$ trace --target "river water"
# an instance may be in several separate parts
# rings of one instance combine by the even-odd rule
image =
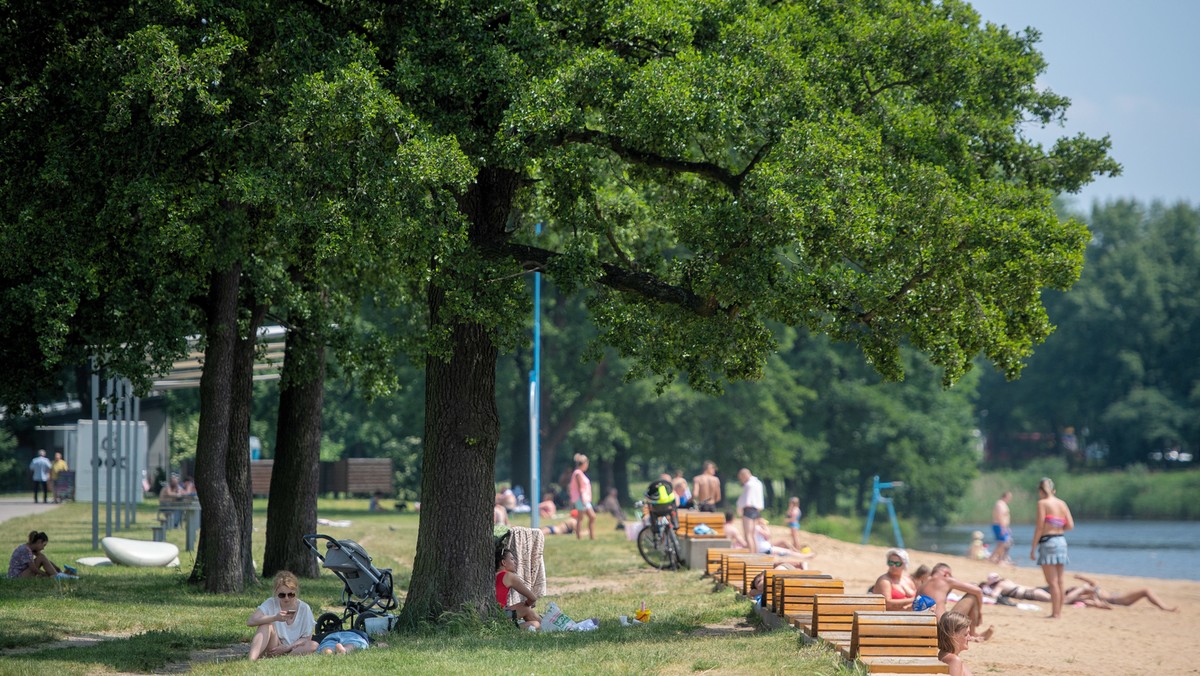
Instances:
[[[1077,521],[1075,529],[1067,533],[1070,562],[1067,568],[1071,571],[1176,579],[1200,580],[1200,522],[1158,521]],[[970,543],[972,530],[985,532],[985,543],[994,548],[991,524],[949,526],[943,529],[921,530],[916,542],[906,543],[914,549],[964,555]],[[1018,567],[1040,570],[1028,556],[1033,532],[1033,524],[1018,524],[1013,527],[1015,539],[1010,555]]]

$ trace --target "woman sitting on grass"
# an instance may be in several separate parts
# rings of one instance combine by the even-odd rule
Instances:
[[[45,556],[43,551],[48,543],[48,537],[45,532],[30,531],[27,543],[19,545],[13,552],[9,562],[8,578],[54,577],[62,571]]]
[[[251,642],[249,658],[252,662],[259,659],[286,655],[306,655],[315,652],[318,646],[312,639],[315,628],[315,620],[309,606],[298,598],[298,581],[295,575],[288,571],[281,571],[274,577],[274,594],[259,606],[247,621],[247,626],[258,628]]]
[[[938,621],[938,641],[939,651],[938,660],[948,665],[950,676],[971,676],[971,672],[959,655],[968,649],[970,643],[969,636],[971,628],[971,621],[967,616],[953,611],[946,611]]]
[[[498,603],[508,616],[516,621],[519,628],[524,629],[536,630],[540,628],[540,617],[534,610],[537,598],[517,572],[517,559],[514,551],[506,549],[498,555],[496,579],[496,598]],[[525,600],[516,604],[508,605],[509,589],[515,589]]]

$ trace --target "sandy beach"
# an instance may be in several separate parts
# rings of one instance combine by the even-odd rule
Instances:
[[[1008,606],[987,605],[984,610],[984,626],[993,625],[997,631],[990,642],[974,644],[963,656],[974,674],[1047,675],[1200,674],[1200,646],[1195,635],[1200,626],[1200,582],[1084,573],[1108,592],[1127,592],[1146,586],[1155,591],[1167,606],[1178,605],[1179,612],[1163,612],[1144,599],[1129,607],[1116,607],[1112,610],[1066,607],[1060,620],[1048,620],[1049,604],[1038,604],[1042,609],[1039,613]],[[818,554],[811,567],[844,579],[847,590],[865,591],[885,569],[885,547],[852,544],[802,532],[802,542],[808,542]],[[1002,567],[957,556],[910,550],[911,568],[943,562],[950,564],[955,578],[976,584],[993,571],[1027,586],[1041,586],[1046,584],[1039,568]],[[1028,556],[1028,544],[1014,548],[1013,556]],[[787,537],[785,529],[772,527],[776,537]],[[1066,573],[1068,585],[1073,582],[1069,566]]]

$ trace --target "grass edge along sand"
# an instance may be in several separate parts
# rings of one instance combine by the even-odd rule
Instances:
[[[717,593],[696,571],[664,572],[650,570],[610,519],[599,518],[595,543],[568,536],[548,536],[545,556],[550,594],[541,606],[552,600],[574,619],[598,617],[602,626],[596,633],[522,634],[506,626],[468,620],[411,634],[385,636],[387,646],[344,657],[287,658],[250,665],[243,654],[252,633],[244,620],[269,592],[265,586],[234,595],[206,595],[186,583],[193,559],[183,551],[181,569],[82,568],[80,581],[19,580],[0,583],[0,654],[3,673],[75,674],[138,673],[189,669],[196,673],[318,673],[334,666],[324,660],[346,660],[336,668],[383,669],[395,673],[783,673],[840,674],[857,673],[825,648],[803,645],[794,632],[760,630],[746,603],[727,590]],[[360,541],[379,568],[392,567],[400,587],[408,584],[418,524],[416,515],[368,512],[366,500],[320,501],[321,517],[352,522],[351,527],[323,529],[333,537]],[[0,541],[15,547],[34,528],[50,534],[49,556],[60,565],[91,554],[90,505],[68,504],[50,512],[0,523]],[[319,580],[302,580],[302,596],[316,612],[340,607],[341,582],[325,571]],[[113,535],[149,540],[157,506],[149,501],[138,510],[138,525]],[[644,601],[654,614],[649,626],[622,627],[616,618],[631,614]],[[255,559],[261,561],[265,522],[265,502],[257,502],[255,516]],[[53,642],[80,637],[103,640],[55,646]],[[191,661],[196,652],[215,648],[209,659]],[[171,531],[168,538],[182,548],[182,531]]]

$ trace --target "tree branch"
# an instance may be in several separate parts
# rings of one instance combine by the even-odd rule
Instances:
[[[688,310],[699,316],[714,316],[720,308],[715,302],[709,302],[687,289],[672,285],[647,272],[631,270],[609,263],[600,263],[603,273],[598,279],[599,283],[618,291],[638,295],[649,300],[678,306]],[[553,259],[561,255],[552,251],[520,244],[506,243],[498,253],[516,259],[526,271],[544,270]]]
[[[563,138],[564,142],[587,144],[609,148],[619,156],[628,161],[648,167],[683,173],[690,173],[719,183],[736,192],[739,186],[740,179],[721,166],[706,162],[694,162],[665,157],[652,153],[628,147],[621,138],[607,133],[591,130],[568,132]]]

